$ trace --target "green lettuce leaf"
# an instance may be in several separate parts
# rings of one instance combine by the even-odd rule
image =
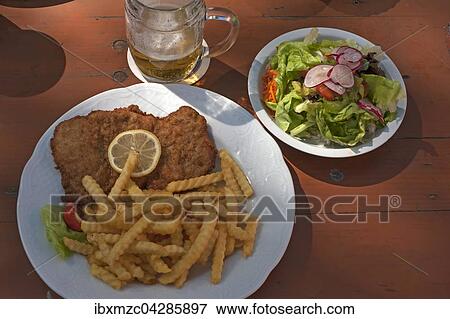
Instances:
[[[64,210],[63,206],[47,205],[42,207],[40,212],[43,225],[44,225],[47,239],[61,258],[65,258],[69,257],[72,253],[65,245],[62,238],[66,237],[83,242],[86,242],[86,237],[84,233],[71,230],[68,228],[63,219],[62,214]]]
[[[336,113],[327,112],[325,108],[317,109],[316,114],[316,122],[320,132],[323,137],[338,144],[345,146],[353,146],[360,142],[364,137],[366,133],[366,127],[369,122],[374,122],[374,119],[367,113],[358,107],[356,103],[351,103]]]
[[[293,127],[290,131],[290,135],[292,136],[301,137],[306,135],[308,129],[316,125],[316,123],[312,121],[308,121]]]
[[[277,101],[281,100],[287,90],[288,84],[299,76],[302,71],[306,71],[313,66],[322,63],[321,57],[316,55],[313,51],[310,51],[308,46],[302,41],[291,41],[289,42],[285,42],[280,44],[277,49],[276,57],[272,58],[271,63],[272,68],[278,71],[278,76],[274,79],[277,83],[277,94],[276,92]]]
[[[296,90],[292,90],[291,92],[284,96],[282,100],[277,104],[275,115],[275,121],[278,126],[284,131],[289,131],[292,126],[297,126],[303,122],[304,120],[303,116],[295,112],[295,107],[303,101],[303,97]]]
[[[384,112],[388,111],[392,113],[396,112],[398,100],[404,96],[404,93],[399,82],[392,80],[388,79],[384,77],[372,74],[362,74],[363,79],[366,81],[368,88],[368,98],[378,107]]]
[[[335,40],[325,39],[323,40],[309,45],[310,50],[319,51],[323,53],[324,54],[329,54],[334,49],[341,46],[347,46],[355,48],[359,50],[361,50],[361,48],[357,43],[356,41],[349,39]]]

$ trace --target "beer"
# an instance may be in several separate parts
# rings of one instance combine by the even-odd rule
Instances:
[[[239,28],[239,22],[236,16],[229,10],[222,8],[213,8],[207,9],[204,0],[125,0],[127,38],[131,54],[141,72],[151,80],[155,78],[163,82],[174,82],[182,80],[189,76],[195,67],[198,61],[204,57],[202,48],[204,25],[206,20],[217,20],[226,21],[231,24],[230,32],[226,39],[218,44],[209,48],[209,58],[225,52],[233,45],[236,40]]]
[[[130,51],[139,69],[146,75],[150,77],[159,79],[166,82],[173,82],[187,77],[193,70],[198,60],[202,53],[202,46],[200,45],[191,52],[184,56],[179,57],[175,59],[170,59],[170,56],[168,56],[169,59],[147,56],[139,51],[130,44]]]

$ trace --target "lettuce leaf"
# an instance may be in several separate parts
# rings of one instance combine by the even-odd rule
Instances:
[[[276,55],[271,61],[271,67],[278,71],[278,76],[274,79],[277,83],[277,94],[276,92],[277,101],[281,100],[287,90],[288,84],[290,82],[298,77],[302,71],[306,71],[313,66],[322,63],[321,57],[316,55],[314,51],[310,51],[309,47],[302,41],[290,41],[282,43],[278,46]]]
[[[303,122],[304,120],[303,116],[295,112],[295,107],[303,101],[303,97],[296,90],[292,90],[291,92],[284,96],[282,100],[277,104],[275,115],[275,121],[278,126],[285,132],[290,130],[293,126],[297,126]]]
[[[317,109],[316,112],[316,122],[320,132],[323,137],[338,144],[345,146],[353,146],[359,143],[364,137],[366,133],[366,127],[368,123],[373,123],[374,121],[372,116],[358,107],[356,103],[351,103],[336,113],[327,112],[325,108]]]
[[[355,48],[359,50],[362,48],[357,44],[357,42],[356,41],[349,39],[335,40],[325,39],[321,41],[312,44],[308,47],[312,50],[319,51],[323,53],[321,54],[329,54],[335,48],[342,46],[347,46]]]
[[[388,111],[394,114],[396,111],[398,100],[404,96],[404,93],[399,82],[392,80],[388,79],[384,77],[372,74],[362,74],[363,79],[366,81],[368,88],[368,97],[375,105],[381,109],[384,113]]]
[[[48,205],[42,207],[40,212],[43,225],[44,225],[47,239],[61,258],[65,258],[69,257],[72,253],[65,245],[62,238],[66,237],[83,242],[86,242],[86,237],[84,233],[71,230],[68,228],[63,219],[62,214],[64,210],[64,206]]]

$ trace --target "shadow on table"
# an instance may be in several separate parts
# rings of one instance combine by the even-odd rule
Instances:
[[[12,97],[23,97],[32,96],[44,92],[56,84],[64,72],[66,61],[64,50],[59,46],[57,41],[45,34],[31,30],[24,30],[20,28],[4,16],[0,16],[0,45],[2,49],[0,51],[0,95],[4,95]]]
[[[298,177],[291,165],[287,163],[294,182],[295,196],[302,199],[296,201],[296,220],[291,238],[287,250],[279,263],[276,267],[270,274],[267,280],[260,289],[251,296],[251,298],[298,298],[298,292],[296,288],[296,283],[300,284],[304,275],[304,270],[311,253],[313,236],[311,219],[312,219],[311,213],[309,208],[309,204],[302,188]],[[290,282],[289,286],[286,282]]]
[[[199,80],[195,85],[222,95],[238,103],[245,109],[251,113],[251,107],[248,100],[247,89],[247,77],[227,65],[216,59],[212,59],[208,72],[203,79]],[[209,114],[217,120],[232,126],[239,126],[254,120],[253,116],[242,116],[242,111],[230,106],[231,102],[227,103],[217,103],[213,108],[207,103],[202,103],[199,101],[210,100],[215,100],[215,96],[208,91],[200,91],[193,94],[191,90],[186,90],[184,86],[167,86],[170,91],[185,101],[195,107],[201,112]]]
[[[418,151],[424,150],[429,154],[433,156],[437,155],[434,147],[430,144],[419,138],[422,133],[422,128],[421,117],[417,106],[413,98],[408,95],[408,105],[406,115],[401,128],[394,137],[384,145],[369,153],[356,157],[339,159],[318,157],[303,153],[283,143],[279,143],[286,158],[301,171],[308,175],[325,182],[332,184],[347,186],[363,186],[375,184],[391,179],[408,166],[415,157]],[[399,135],[404,135],[409,137],[395,137]]]
[[[11,7],[20,8],[31,8],[46,7],[53,6],[73,1],[74,0],[0,0],[0,5]]]
[[[328,6],[336,10],[347,14],[351,16],[367,16],[376,15],[387,11],[395,6],[400,0],[385,0],[381,1],[367,0],[319,0],[324,3]]]
[[[234,101],[242,106],[251,113],[254,113],[248,98],[247,85],[247,76],[242,74],[228,65],[215,58],[212,58],[208,71],[203,79],[196,83],[195,85],[218,93]]]

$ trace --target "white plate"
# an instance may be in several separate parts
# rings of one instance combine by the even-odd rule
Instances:
[[[286,41],[301,40],[311,31],[311,27],[292,31],[282,35],[273,40],[264,47],[258,54],[253,62],[249,72],[248,83],[248,91],[251,103],[258,117],[266,128],[279,139],[285,143],[297,149],[307,153],[324,157],[337,158],[351,157],[367,153],[379,147],[389,140],[399,128],[406,112],[407,102],[406,97],[399,102],[397,106],[397,118],[381,130],[378,130],[374,138],[367,142],[350,148],[332,148],[321,145],[313,145],[291,136],[280,129],[266,111],[261,98],[261,79],[266,67],[269,58],[275,54],[277,46],[281,43]],[[319,39],[352,39],[362,46],[369,46],[373,45],[371,42],[355,34],[345,31],[339,29],[319,27]],[[385,72],[388,78],[399,81],[406,94],[406,87],[399,71],[391,59],[385,53],[383,58],[380,62],[380,66]]]
[[[209,281],[209,271],[205,269],[193,273],[190,279],[182,289],[159,285],[147,286],[139,284],[132,284],[118,292],[91,276],[84,258],[76,255],[65,261],[59,259],[45,237],[44,228],[41,223],[39,211],[41,207],[49,202],[50,194],[61,194],[63,190],[61,185],[59,172],[55,169],[49,143],[56,125],[61,121],[99,109],[106,111],[136,103],[143,111],[159,116],[175,111],[182,105],[191,105],[206,118],[217,148],[227,148],[241,164],[255,187],[255,200],[266,194],[271,195],[286,217],[293,204],[287,204],[294,194],[293,181],[277,144],[251,115],[232,101],[216,93],[202,89],[178,84],[164,86],[159,84],[138,84],[130,87],[112,90],[99,94],[81,103],[62,116],[47,130],[38,143],[22,174],[17,207],[18,226],[24,248],[31,263],[37,272],[50,288],[63,297],[70,298],[241,298],[249,296],[261,286],[283,255],[290,239],[293,226],[293,222],[264,223],[258,232],[254,255],[247,259],[243,259],[238,252],[226,260],[222,284],[212,285]]]

